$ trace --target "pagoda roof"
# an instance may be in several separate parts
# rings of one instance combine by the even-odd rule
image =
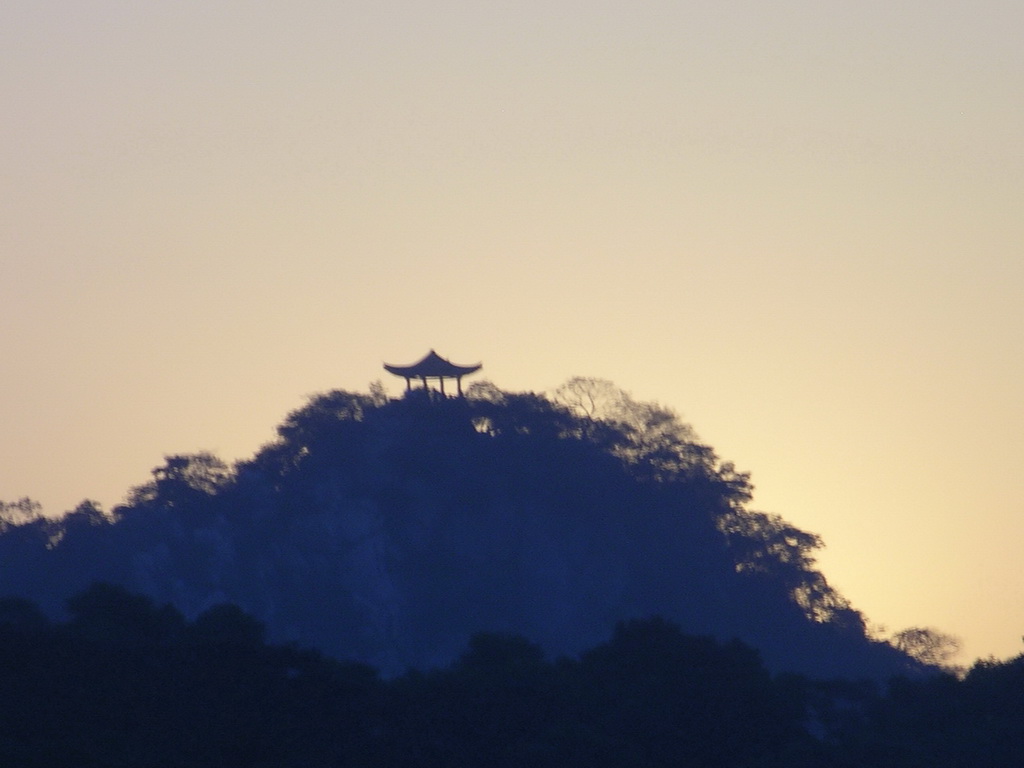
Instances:
[[[456,378],[473,373],[481,368],[482,364],[463,366],[453,364],[448,360],[438,355],[432,348],[426,356],[416,363],[406,366],[400,366],[384,364],[385,370],[396,375],[410,378],[438,378],[447,377]]]

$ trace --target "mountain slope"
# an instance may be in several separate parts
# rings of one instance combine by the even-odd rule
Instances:
[[[266,623],[273,640],[292,640],[393,672],[448,663],[478,631],[512,632],[529,638],[554,654],[574,654],[603,640],[618,620],[659,615],[676,622],[687,632],[742,639],[760,650],[770,668],[818,676],[885,676],[915,668],[906,656],[866,636],[863,618],[830,588],[812,559],[820,540],[775,516],[749,511],[750,480],[723,462],[668,410],[635,402],[605,382],[575,379],[551,398],[474,385],[463,400],[414,391],[399,400],[335,390],[315,397],[280,424],[278,439],[232,469],[211,455],[173,456],[108,516],[86,503],[59,521],[39,519],[9,526],[0,534],[0,592],[29,598],[56,614],[65,598],[96,580],[113,582],[175,605],[190,618],[220,602],[233,602]]]

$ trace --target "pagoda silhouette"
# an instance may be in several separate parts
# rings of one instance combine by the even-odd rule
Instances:
[[[424,389],[430,391],[429,380],[437,379],[440,394],[445,397],[445,379],[455,379],[458,397],[463,397],[461,378],[482,369],[482,364],[464,366],[454,364],[439,355],[432,349],[419,361],[411,365],[403,366],[384,364],[384,369],[397,376],[405,378],[407,392],[412,390],[412,383],[414,379],[420,380]]]

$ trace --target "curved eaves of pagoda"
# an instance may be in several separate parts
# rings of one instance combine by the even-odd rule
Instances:
[[[421,379],[425,388],[429,379],[438,379],[440,390],[444,394],[444,379],[456,379],[458,394],[462,395],[461,378],[482,369],[482,364],[470,365],[457,365],[442,357],[431,349],[426,356],[419,361],[411,365],[403,366],[393,365],[385,363],[384,367],[388,372],[406,379],[407,389],[411,388],[412,379]]]
[[[457,365],[438,355],[433,349],[428,354],[418,362],[407,366],[402,366],[383,364],[386,370],[396,375],[409,378],[455,378],[467,375],[477,371],[481,368],[481,364],[466,366]]]

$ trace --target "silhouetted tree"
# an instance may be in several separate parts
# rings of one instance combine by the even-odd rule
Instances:
[[[75,634],[96,642],[154,645],[176,641],[184,629],[184,617],[169,604],[158,608],[149,597],[130,592],[119,586],[98,582],[86,590],[68,599],[67,607],[71,617],[68,627]]]
[[[224,462],[208,451],[189,455],[178,454],[165,457],[165,464],[152,470],[153,480],[132,490],[129,496],[129,504],[134,506],[153,505],[165,508],[186,508],[199,502],[205,497],[211,497],[223,489],[232,480],[232,472]]]
[[[912,627],[900,631],[893,635],[891,642],[894,646],[916,660],[924,664],[943,668],[947,667],[959,652],[961,647],[960,639],[932,628],[922,627]]]
[[[11,502],[0,501],[0,533],[13,526],[20,526],[41,519],[42,515],[42,508],[39,503],[27,497]]]
[[[610,642],[584,654],[579,671],[587,691],[584,700],[596,722],[591,758],[596,765],[699,766],[745,765],[775,754],[800,731],[801,708],[792,702],[784,702],[754,650],[739,643],[719,644],[710,638],[685,636],[677,626],[660,619],[626,622],[618,625]]]

